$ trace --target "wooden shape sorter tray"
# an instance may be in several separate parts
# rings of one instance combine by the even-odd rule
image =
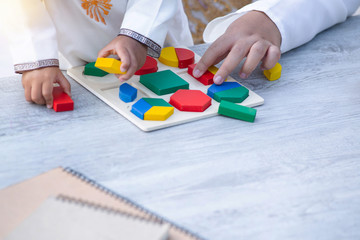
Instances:
[[[140,76],[135,75],[126,82],[134,87],[138,90],[137,96],[134,101],[127,103],[123,102],[119,97],[119,88],[122,83],[118,80],[114,74],[110,74],[103,77],[88,76],[83,74],[84,66],[68,69],[67,74],[80,84],[130,121],[142,130],[145,131],[151,131],[176,125],[205,118],[218,115],[219,103],[213,99],[212,99],[210,107],[203,112],[184,112],[174,108],[174,114],[164,121],[152,121],[142,120],[131,112],[132,105],[141,98],[161,98],[168,102],[170,101],[171,94],[159,96],[150,90],[139,82]],[[158,61],[158,71],[168,70],[168,68],[189,83],[189,89],[200,90],[206,94],[208,88],[212,85],[205,86],[187,73],[187,68],[181,69],[164,65]],[[249,89],[249,96],[240,104],[245,106],[252,107],[258,106],[264,103],[264,99]],[[200,57],[195,54],[195,62],[199,61]],[[229,76],[226,81],[237,81]]]

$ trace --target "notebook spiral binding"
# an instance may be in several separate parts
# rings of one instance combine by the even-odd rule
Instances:
[[[150,218],[160,223],[164,223],[165,222],[170,224],[170,227],[174,228],[195,239],[196,240],[205,240],[205,238],[201,237],[198,235],[189,231],[173,222],[163,217],[162,217],[155,213],[148,210],[131,200],[105,187],[93,180],[81,173],[74,170],[69,167],[65,167],[67,168],[63,168],[64,171],[72,175],[102,191],[112,196],[118,200],[124,202],[129,205],[130,205],[135,208],[149,216],[150,216]]]
[[[126,212],[122,211],[96,203],[95,203],[81,199],[79,199],[60,194],[61,195],[56,196],[55,199],[60,201],[78,205],[84,207],[86,207],[105,212],[109,214],[121,215],[129,218],[135,220],[139,220],[145,222],[149,224],[157,224],[159,225],[163,223],[156,221],[150,221],[144,218],[130,214]]]

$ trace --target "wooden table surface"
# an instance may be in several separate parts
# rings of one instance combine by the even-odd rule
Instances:
[[[256,70],[248,80],[240,81],[265,99],[265,104],[259,107],[255,124],[219,116],[148,133],[143,132],[71,79],[73,98],[77,107],[71,112],[57,113],[42,106],[27,103],[24,98],[19,76],[0,79],[0,189],[58,166],[70,167],[81,172],[122,195],[208,239],[360,239],[360,17],[352,17],[348,21],[320,34],[311,42],[283,55],[280,61],[283,67],[281,80],[271,82],[265,80],[260,70]],[[201,45],[191,48],[202,55],[207,46]]]

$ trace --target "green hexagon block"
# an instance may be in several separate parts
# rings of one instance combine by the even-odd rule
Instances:
[[[249,95],[249,90],[246,88],[242,86],[240,87],[232,88],[227,90],[216,92],[214,95],[214,99],[219,102],[221,102],[221,100],[224,100],[235,103],[240,103],[246,99]]]
[[[189,83],[184,80],[176,74],[170,70],[164,70],[166,71],[161,71],[140,76],[140,83],[141,83],[149,89],[158,95],[163,95],[173,93],[177,91],[179,89],[189,89]]]

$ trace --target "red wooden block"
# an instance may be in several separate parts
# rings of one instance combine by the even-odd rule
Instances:
[[[193,90],[181,89],[177,91],[170,97],[170,99],[169,103],[181,111],[202,112],[206,110],[211,104],[211,98],[199,90]]]
[[[139,70],[135,72],[135,75],[142,75],[151,73],[156,72],[157,72],[158,68],[157,65],[157,61],[153,58],[149,56],[147,56],[144,64]]]
[[[64,92],[63,91],[61,87],[54,87],[53,90],[53,110],[57,112],[70,111],[74,109],[74,103],[72,99]]]
[[[189,66],[187,65],[193,64],[195,60],[195,55],[191,50],[180,48],[175,48],[175,49],[177,56],[179,64],[178,67],[181,68],[185,68]]]
[[[196,65],[197,64],[192,64],[188,66],[188,73],[193,77],[199,81],[203,84],[205,85],[209,85],[213,84],[213,80],[214,74],[207,70],[200,78],[195,78],[193,75],[193,71]]]

